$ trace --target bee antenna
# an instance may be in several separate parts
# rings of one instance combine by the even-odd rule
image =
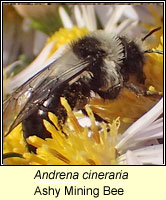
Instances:
[[[148,37],[154,33],[155,32],[161,29],[161,27],[158,27],[152,30],[140,40],[144,41],[147,37]]]
[[[152,53],[163,54],[163,51],[157,50],[147,49],[149,50],[145,50],[144,53]]]

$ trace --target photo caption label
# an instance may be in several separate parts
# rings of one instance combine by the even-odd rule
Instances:
[[[83,172],[73,171],[67,171],[69,172],[53,170],[51,171],[47,171],[37,170],[34,176],[34,179],[37,184],[34,190],[34,196],[39,196],[37,197],[45,196],[49,197],[47,196],[53,197],[57,199],[64,196],[77,197],[83,196],[84,198],[88,196],[89,197],[97,198],[113,196],[122,196],[125,194],[125,190],[122,184],[120,187],[119,184],[118,180],[124,180],[122,181],[128,180],[129,174],[128,176],[128,172],[122,170],[116,171],[105,171],[107,172],[102,171],[88,170]],[[95,185],[95,182],[97,182],[100,181],[100,184]],[[108,184],[108,180],[109,182],[111,184]]]

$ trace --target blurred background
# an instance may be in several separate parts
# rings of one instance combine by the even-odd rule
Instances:
[[[5,97],[12,92],[24,82],[37,72],[42,69],[43,61],[47,55],[51,48],[52,47],[47,48],[48,40],[51,41],[53,34],[64,28],[72,29],[73,27],[84,28],[91,32],[100,29],[118,34],[125,34],[132,38],[140,37],[148,32],[153,28],[161,26],[161,30],[157,32],[149,38],[151,46],[150,48],[153,48],[159,40],[152,40],[156,33],[161,37],[163,30],[163,5],[160,3],[156,4],[154,3],[138,4],[134,4],[114,5],[116,4],[106,5],[100,4],[90,5],[58,4],[52,3],[48,5],[48,3],[44,3],[42,4],[3,4],[3,69],[5,69],[3,72],[4,88],[3,92]],[[62,36],[65,38],[70,38],[68,41],[71,40],[70,35],[66,33]],[[56,38],[53,43],[59,43]],[[42,49],[45,51],[41,54]]]
[[[60,15],[58,11],[59,7],[62,6],[66,11],[71,18],[74,25],[76,22],[74,15],[73,8],[75,5],[57,5],[53,4],[49,5],[41,4],[43,5],[9,5],[5,4],[7,5],[3,5],[3,66],[6,66],[17,60],[23,60],[26,64],[32,61],[34,58],[40,51],[44,45],[49,35],[50,36],[61,27],[64,26],[61,19]],[[162,22],[162,16],[163,8],[161,4],[155,5],[149,5],[130,5],[130,11],[126,6],[125,10],[121,11],[118,15],[118,19],[117,24],[119,24],[127,18],[131,19],[136,21],[145,22],[149,24],[153,24],[155,20],[151,15],[149,7],[153,7],[160,16]],[[115,8],[115,5],[95,5],[95,10],[99,27],[100,28],[104,28],[108,21],[112,13]],[[93,6],[92,4],[88,6]],[[136,33],[136,29],[134,32]]]

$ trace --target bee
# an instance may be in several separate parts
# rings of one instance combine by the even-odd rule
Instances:
[[[36,135],[44,139],[50,137],[50,133],[48,133],[43,124],[43,119],[49,120],[47,115],[49,111],[53,113],[58,117],[60,125],[65,122],[67,115],[65,110],[60,101],[60,97],[65,97],[70,105],[72,109],[83,109],[91,95],[91,91],[97,94],[104,99],[115,99],[118,95],[122,87],[125,87],[131,90],[136,94],[147,95],[146,90],[131,82],[129,82],[130,75],[135,76],[135,77],[139,83],[144,84],[145,80],[145,76],[143,71],[143,67],[145,62],[145,53],[155,52],[151,50],[146,50],[142,49],[143,41],[154,32],[160,30],[160,27],[151,31],[143,38],[137,41],[133,41],[126,37],[104,32],[100,30],[85,36],[72,43],[66,51],[61,57],[50,64],[31,78],[15,91],[3,104],[3,130],[6,135],[20,123],[22,123],[24,139],[32,135]],[[27,145],[30,151],[35,151],[31,145]],[[154,51],[158,53],[163,53],[159,51]]]

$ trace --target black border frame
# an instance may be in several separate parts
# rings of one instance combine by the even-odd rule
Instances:
[[[165,123],[164,125],[165,117],[165,1],[150,1],[152,2],[146,1],[115,1],[111,2],[105,1],[83,1],[85,2],[77,1],[70,2],[68,1],[45,1],[47,2],[39,1],[2,1],[1,4],[1,30],[3,30],[3,5],[11,5],[16,3],[21,4],[28,4],[32,3],[41,4],[48,3],[65,4],[73,5],[76,4],[97,4],[101,5],[122,4],[159,4],[163,5],[163,25],[164,23],[163,30],[163,55],[164,53],[163,62],[163,69],[164,67],[163,74],[163,86],[164,90],[163,101],[163,140],[164,140],[163,145],[163,165],[121,165],[123,167],[124,166],[166,166],[165,159]],[[1,42],[2,40],[1,47],[1,107],[3,110],[3,33],[2,31],[1,38]],[[74,166],[83,166],[87,167],[100,166],[110,166],[112,167],[117,166],[121,166],[119,165],[92,165],[94,166],[88,165],[36,165],[22,165],[25,166],[32,166],[36,167],[45,166],[69,166],[67,167]],[[20,165],[4,165],[3,162],[3,137],[1,137],[1,162],[1,166],[22,166]],[[1,111],[1,135],[3,135],[3,126],[2,122],[3,118],[3,114]]]

